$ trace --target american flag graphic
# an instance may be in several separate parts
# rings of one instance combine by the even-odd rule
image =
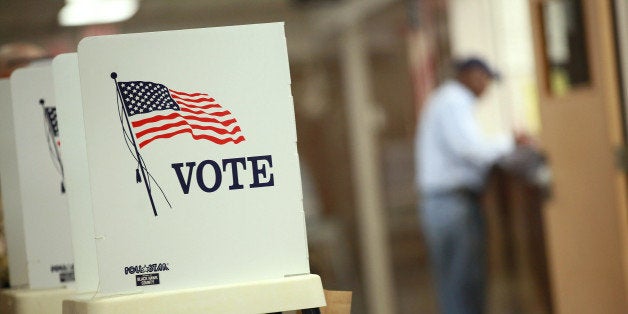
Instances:
[[[224,108],[206,93],[188,93],[169,89],[165,85],[146,81],[128,81],[126,82],[117,82],[120,95],[139,146],[141,148],[158,139],[170,138],[185,133],[190,134],[194,140],[207,140],[220,145],[231,143],[237,144],[245,140],[237,121],[232,115],[230,111]]]
[[[46,138],[51,159],[55,167],[61,176],[61,193],[65,193],[63,165],[59,148],[61,144],[59,137],[59,128],[57,118],[57,114],[56,107],[52,106],[46,107],[44,99],[40,99],[39,103],[43,109],[44,121],[44,126],[46,134]]]
[[[60,146],[59,135],[59,131],[57,119],[56,107],[44,107],[44,113],[48,123],[49,123],[49,130],[51,134],[55,141],[56,145]]]

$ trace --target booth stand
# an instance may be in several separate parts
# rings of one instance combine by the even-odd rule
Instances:
[[[163,292],[142,293],[129,295],[120,295],[97,297],[90,295],[84,295],[70,298],[63,301],[63,314],[101,314],[168,313],[205,314],[248,313],[274,313],[286,311],[310,309],[312,313],[318,313],[317,309],[326,305],[324,293],[319,275],[308,274],[304,275],[272,280],[259,281],[241,284],[228,285]]]
[[[63,300],[75,294],[74,290],[62,288],[56,289],[6,289],[1,291],[0,296],[0,313],[7,314],[57,314],[61,313]]]

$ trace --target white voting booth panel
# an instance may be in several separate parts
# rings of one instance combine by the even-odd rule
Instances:
[[[62,157],[58,152],[58,140],[52,78],[51,66],[40,66],[16,70],[11,77],[11,87],[16,159],[16,164],[8,167],[16,167],[18,174],[17,178],[19,201],[19,207],[22,211],[28,280],[28,287],[32,289],[63,287],[73,282],[73,262],[66,197],[62,188],[63,177],[62,170]]]
[[[154,313],[235,313],[271,312],[323,306],[325,302],[319,276],[310,275],[296,140],[296,131],[283,23],[94,37],[81,40],[78,53],[87,159],[99,281],[97,294],[69,299],[64,304],[64,313],[131,313],[138,307]]]
[[[58,55],[54,58],[52,64],[59,127],[59,134],[62,144],[60,148],[64,162],[68,165],[64,169],[64,181],[66,189],[71,227],[75,269],[75,288],[78,293],[96,291],[98,284],[98,269],[94,236],[94,227],[90,193],[82,107],[78,66],[78,58],[76,53]]]
[[[10,283],[11,287],[23,287],[28,285],[28,277],[26,257],[26,248],[24,236],[23,217],[21,207],[19,181],[18,181],[17,158],[10,86],[9,79],[0,80],[0,176],[2,192],[3,213],[5,236],[7,244]]]
[[[59,148],[58,125],[56,119],[55,99],[52,82],[52,71],[50,65],[44,64],[15,71],[10,80],[11,108],[3,108],[2,121],[3,135],[1,168],[4,209],[7,214],[4,221],[7,228],[8,255],[12,289],[3,290],[0,296],[0,312],[5,313],[61,313],[61,301],[72,292],[71,288],[74,280],[73,261],[69,230],[70,225],[63,181],[63,162]]]

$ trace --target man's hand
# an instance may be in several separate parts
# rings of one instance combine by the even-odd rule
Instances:
[[[514,133],[515,137],[515,142],[517,146],[529,146],[536,147],[536,145],[534,139],[528,134],[524,132],[519,131],[515,131]]]

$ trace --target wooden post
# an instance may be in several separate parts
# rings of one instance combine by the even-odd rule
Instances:
[[[386,217],[381,196],[381,192],[377,142],[377,137],[378,126],[376,113],[369,91],[371,90],[368,69],[369,65],[368,52],[359,22],[356,21],[344,29],[340,37],[341,53],[341,62],[347,110],[352,170],[357,209],[356,217],[358,224],[363,277],[367,304],[370,313],[385,314],[394,313],[393,286],[391,269]]]

